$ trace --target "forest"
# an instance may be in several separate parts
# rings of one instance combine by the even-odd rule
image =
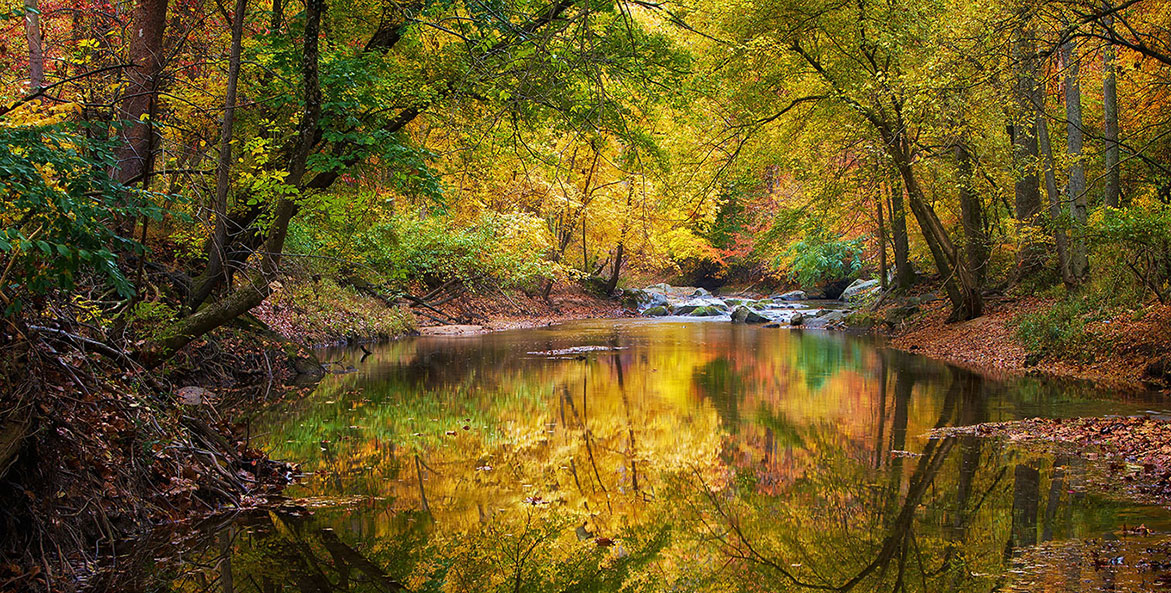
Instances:
[[[3,0],[0,11],[0,508],[0,590],[117,590],[103,570],[125,541],[152,525],[215,515],[224,509],[268,509],[327,437],[302,434],[302,448],[253,439],[252,420],[296,401],[349,400],[332,378],[364,367],[321,347],[361,348],[360,363],[399,365],[377,349],[407,336],[638,316],[655,282],[777,307],[768,296],[796,290],[823,304],[858,282],[875,288],[847,307],[830,328],[872,333],[891,346],[979,370],[1088,379],[1114,399],[1171,390],[1171,1],[1136,0],[233,0]],[[779,387],[741,387],[773,363],[685,365],[663,358],[663,386],[716,402]],[[689,417],[727,430],[726,439],[694,434],[661,488],[685,490],[680,475],[734,487],[712,464],[734,472],[739,423]],[[868,469],[908,473],[876,522],[908,522],[954,441],[931,440],[914,475],[881,462]],[[636,525],[648,569],[630,567],[596,591],[667,581],[653,576],[699,551],[680,552],[641,514]],[[427,446],[406,457],[398,438],[419,429],[385,409],[368,421],[384,427],[366,453],[414,476],[422,494]],[[774,586],[842,590],[867,585],[872,566],[855,583],[783,568],[739,535],[728,564],[773,568]],[[685,520],[657,506],[644,512],[703,541],[722,498],[700,499]],[[851,381],[880,396],[884,423],[889,354],[874,354]],[[1126,464],[1171,444],[1170,432],[1121,440]],[[952,400],[990,392],[956,370],[952,382],[921,390]],[[950,402],[922,427],[983,423]],[[614,339],[560,354],[589,360],[628,348]],[[625,376],[616,368],[622,395],[659,390],[651,376]],[[911,540],[878,553],[902,578]],[[360,490],[371,499],[415,496],[407,484]],[[726,504],[756,507],[779,490],[756,491]],[[683,428],[655,434],[659,441],[708,429],[675,418]],[[401,590],[383,568],[364,572],[373,583]],[[776,433],[830,438],[801,423]],[[638,459],[651,465],[672,455],[665,446]],[[504,446],[498,434],[476,446],[485,451]],[[740,387],[709,388],[714,373]],[[265,529],[293,530],[275,513]],[[466,574],[432,590],[476,582]],[[860,444],[869,429],[838,438]]]

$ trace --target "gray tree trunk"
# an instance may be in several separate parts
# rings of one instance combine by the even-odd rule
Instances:
[[[1106,145],[1105,155],[1106,177],[1106,185],[1103,202],[1108,206],[1117,208],[1120,204],[1120,157],[1119,142],[1120,136],[1118,115],[1115,47],[1108,42],[1103,49],[1103,69],[1104,73],[1103,92],[1104,134]],[[1108,16],[1103,19],[1108,31],[1112,24],[1112,17]]]
[[[915,275],[909,259],[909,243],[903,194],[903,190],[895,180],[889,184],[890,190],[890,224],[895,263],[895,287],[902,289],[910,288],[915,283]]]
[[[1063,211],[1060,198],[1056,184],[1055,167],[1046,118],[1042,110],[1038,110],[1036,123],[1041,151],[1043,158],[1045,186],[1049,204],[1049,212],[1053,228],[1053,234],[1057,250],[1059,271],[1063,282],[1068,286],[1072,287],[1076,283],[1071,272],[1066,233],[1063,223]]]
[[[1035,114],[1040,103],[1039,98],[1040,90],[1037,83],[1038,62],[1031,30],[1021,27],[1016,28],[1013,45],[1017,114],[1013,122],[1013,163],[1016,177],[1015,188],[1015,216],[1021,227],[1022,236],[1018,258],[1017,280],[1030,277],[1042,268],[1045,254],[1040,218],[1042,206],[1037,168],[1039,152]]]
[[[225,95],[225,108],[221,127],[220,146],[215,194],[212,209],[215,219],[214,233],[206,250],[208,259],[206,276],[215,277],[224,273],[225,252],[227,240],[227,197],[230,187],[230,174],[232,159],[231,137],[233,132],[239,74],[241,62],[241,50],[244,18],[248,0],[236,0],[232,26],[232,37],[227,85]],[[208,297],[216,282],[204,282],[194,290],[191,300],[191,309],[198,308]]]
[[[1070,253],[1070,270],[1075,278],[1084,278],[1088,271],[1088,251],[1085,234],[1087,219],[1088,201],[1086,176],[1082,160],[1084,139],[1080,83],[1079,79],[1080,69],[1076,41],[1071,40],[1062,46],[1059,54],[1065,71],[1064,90],[1067,124],[1067,153],[1070,159],[1067,189],[1067,199],[1073,220],[1073,232]]]
[[[44,68],[43,39],[40,27],[39,16],[40,16],[38,0],[24,0],[26,37],[28,45],[29,59],[29,92],[33,92],[44,86]]]
[[[962,225],[965,236],[965,253],[968,267],[971,271],[978,287],[982,288],[985,284],[987,263],[989,256],[989,243],[984,229],[982,204],[979,197],[974,190],[973,177],[973,158],[965,142],[961,140],[956,142],[954,150],[959,178],[959,200],[961,208]]]

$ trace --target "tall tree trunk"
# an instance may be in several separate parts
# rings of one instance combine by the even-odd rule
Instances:
[[[230,186],[230,172],[232,160],[232,151],[231,144],[236,106],[237,90],[241,59],[241,49],[244,19],[248,0],[236,0],[232,26],[232,37],[227,85],[225,96],[225,105],[220,137],[220,151],[217,167],[216,187],[212,210],[215,218],[214,233],[207,247],[207,268],[204,274],[204,281],[197,286],[190,300],[190,310],[197,309],[207,299],[216,283],[206,279],[219,276],[224,273],[225,250],[227,246],[227,197]]]
[[[616,252],[611,275],[606,284],[606,294],[613,294],[617,287],[620,276],[621,267],[623,263],[624,251],[624,242],[620,240],[616,248]]]
[[[1057,189],[1055,175],[1055,167],[1047,121],[1042,109],[1037,112],[1037,128],[1041,153],[1043,158],[1045,186],[1049,205],[1049,211],[1058,258],[1058,267],[1063,283],[1068,287],[1073,287],[1076,283],[1071,271],[1066,234],[1063,221],[1063,211],[1059,194]]]
[[[1078,279],[1084,278],[1088,272],[1088,252],[1085,233],[1086,233],[1088,202],[1086,177],[1082,159],[1084,138],[1079,69],[1079,61],[1076,42],[1072,40],[1062,46],[1059,54],[1065,70],[1064,90],[1067,124],[1067,153],[1070,160],[1067,189],[1067,200],[1072,213],[1074,234],[1070,254],[1070,263],[1071,273]]]
[[[887,151],[900,175],[907,191],[908,203],[919,225],[923,236],[932,254],[953,308],[948,321],[959,321],[971,319],[981,316],[984,309],[982,296],[968,267],[940,221],[934,209],[928,202],[914,174],[912,162],[912,150],[902,122],[897,122],[895,126],[881,125],[879,129]]]
[[[168,0],[139,0],[133,11],[129,57],[133,65],[126,69],[127,77],[126,89],[117,115],[123,126],[121,133],[122,145],[116,152],[117,168],[114,173],[116,180],[129,185],[146,177],[151,169],[154,149],[154,129],[151,121],[155,116],[163,62],[163,40],[168,4]]]
[[[38,0],[24,0],[26,37],[28,46],[29,62],[29,91],[32,92],[44,86],[44,67],[43,40],[40,25]]]
[[[883,200],[881,194],[875,198],[878,229],[878,245],[880,265],[880,279],[881,287],[884,291],[889,288],[888,275],[888,263],[886,250],[887,236],[884,220],[883,207]]]
[[[1015,198],[1015,218],[1020,226],[1021,240],[1018,257],[1017,280],[1027,279],[1042,269],[1045,255],[1045,247],[1041,239],[1044,235],[1040,223],[1042,205],[1037,169],[1039,149],[1035,123],[1039,102],[1040,89],[1036,81],[1038,62],[1031,29],[1026,29],[1023,24],[1015,30],[1013,48],[1016,84],[1015,90],[1017,110],[1013,123],[1013,162],[1016,178],[1014,190]],[[1021,14],[1020,19],[1028,18]]]
[[[964,140],[959,140],[955,143],[954,150],[959,180],[958,194],[961,210],[962,226],[965,237],[965,248],[966,262],[978,287],[982,288],[986,282],[986,274],[989,255],[989,244],[984,227],[983,218],[983,207],[980,199],[974,190],[973,171],[973,157]]]
[[[283,197],[277,204],[262,258],[257,272],[223,298],[198,310],[175,323],[168,331],[165,338],[150,344],[137,354],[138,359],[148,367],[159,364],[196,338],[217,328],[257,306],[273,292],[271,284],[277,273],[290,222],[299,209],[295,200]],[[324,0],[306,0],[304,39],[301,69],[304,96],[301,121],[298,127],[298,136],[293,151],[286,183],[302,190],[309,155],[319,138],[322,106],[322,95],[319,84],[319,40],[321,16],[324,10]]]
[[[1104,75],[1103,90],[1104,135],[1106,143],[1105,157],[1106,175],[1106,183],[1104,201],[1107,206],[1118,208],[1120,204],[1120,155],[1119,142],[1120,138],[1117,97],[1116,64],[1115,47],[1110,43],[1106,43],[1103,49],[1103,69]],[[1112,16],[1106,16],[1103,20],[1108,31],[1112,24]]]
[[[895,288],[904,289],[911,287],[915,281],[915,275],[909,259],[909,242],[904,201],[903,189],[897,181],[892,180],[889,185],[890,191],[890,224],[895,264]]]

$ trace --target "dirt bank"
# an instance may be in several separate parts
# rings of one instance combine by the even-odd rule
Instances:
[[[456,335],[541,326],[578,319],[623,317],[628,314],[617,301],[594,295],[575,282],[557,283],[547,296],[493,287],[465,290],[421,304],[405,298],[392,300],[380,295],[343,288],[326,281],[307,281],[281,290],[252,312],[259,320],[284,337],[303,346],[314,347],[372,343],[418,333],[433,335]]]
[[[945,323],[949,308],[943,299],[920,305],[921,313],[884,330],[891,347],[943,360],[977,370],[1013,375],[1037,374],[1086,379],[1117,389],[1168,389],[1167,385],[1158,384],[1144,374],[1152,361],[1171,355],[1171,306],[1149,306],[1142,310],[1120,312],[1103,319],[1086,323],[1084,330],[1093,337],[1093,350],[1076,357],[1031,354],[1021,343],[1012,322],[1021,315],[1035,312],[1053,305],[1052,301],[1035,297],[1013,298],[988,298],[986,315],[961,323]]]

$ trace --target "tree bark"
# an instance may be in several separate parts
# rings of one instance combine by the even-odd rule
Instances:
[[[29,60],[29,92],[34,92],[44,86],[44,68],[43,39],[41,31],[39,18],[40,14],[38,0],[24,0],[26,37],[28,46]]]
[[[606,284],[606,294],[613,294],[616,289],[619,280],[621,267],[623,262],[624,250],[624,242],[620,241],[616,248],[616,252],[611,275]]]
[[[1055,179],[1055,167],[1047,121],[1042,109],[1037,112],[1037,128],[1041,153],[1043,158],[1045,186],[1049,204],[1049,211],[1058,258],[1058,267],[1063,283],[1068,287],[1073,287],[1076,283],[1071,271],[1067,239],[1063,221],[1063,210]]]
[[[906,214],[903,197],[903,189],[894,180],[890,184],[890,224],[895,264],[895,288],[904,289],[911,287],[915,281],[915,275],[909,259],[909,241],[906,220]]]
[[[122,145],[116,152],[117,166],[114,176],[120,183],[129,184],[144,178],[151,169],[154,149],[154,130],[151,120],[155,115],[163,65],[163,41],[168,5],[168,0],[140,0],[133,10],[129,56],[133,65],[126,69],[127,77],[126,90],[119,108],[118,117],[124,127],[121,131]]]
[[[886,249],[886,230],[884,222],[883,205],[883,200],[881,196],[877,196],[875,201],[878,227],[878,244],[880,267],[880,279],[881,287],[884,291],[889,288],[888,275],[888,263]]]
[[[1016,84],[1015,90],[1017,110],[1013,123],[1013,162],[1016,178],[1014,189],[1015,200],[1014,207],[1021,238],[1018,256],[1017,280],[1022,280],[1030,277],[1042,269],[1045,255],[1044,245],[1039,239],[1044,236],[1040,225],[1041,205],[1039,179],[1036,170],[1039,152],[1036,125],[1036,114],[1038,110],[1040,89],[1036,81],[1038,66],[1036,52],[1031,36],[1033,32],[1022,25],[1015,30],[1013,47]]]
[[[206,250],[208,263],[205,276],[218,276],[224,273],[225,252],[227,245],[227,197],[230,187],[230,174],[232,159],[232,149],[231,144],[236,106],[237,90],[241,58],[241,49],[244,18],[248,0],[236,0],[232,26],[232,37],[227,85],[225,96],[225,105],[220,137],[220,152],[217,164],[217,174],[216,187],[212,211],[215,217],[214,233]],[[198,286],[191,299],[191,310],[196,309],[205,301],[215,284],[206,281]]]
[[[903,126],[893,129],[886,127],[880,128],[887,150],[901,175],[907,191],[908,202],[932,254],[953,308],[948,321],[960,321],[976,318],[983,314],[983,300],[974,278],[931,205],[927,201],[913,171],[910,148]]]
[[[1120,177],[1119,118],[1118,114],[1115,47],[1110,43],[1106,43],[1103,49],[1103,101],[1105,149],[1106,182],[1104,201],[1107,206],[1117,208],[1121,204]],[[1112,16],[1107,16],[1103,20],[1108,32],[1112,25]]]
[[[958,194],[961,210],[962,225],[965,237],[965,252],[967,266],[971,271],[977,287],[982,288],[986,282],[987,263],[989,256],[989,244],[983,221],[983,206],[979,197],[974,190],[973,173],[973,158],[967,145],[962,139],[955,142],[954,151],[959,179]]]
[[[1088,250],[1085,236],[1087,220],[1088,201],[1086,176],[1082,161],[1084,138],[1079,69],[1079,60],[1076,54],[1077,48],[1076,42],[1072,40],[1062,46],[1059,54],[1065,70],[1064,90],[1067,124],[1067,151],[1070,161],[1068,173],[1067,200],[1072,213],[1074,234],[1070,254],[1070,263],[1071,273],[1078,279],[1084,278],[1088,272]]]

